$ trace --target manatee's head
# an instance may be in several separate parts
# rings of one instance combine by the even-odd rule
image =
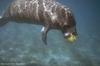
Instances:
[[[77,34],[78,36],[76,28],[76,23],[73,15],[71,11],[66,9],[65,8],[65,12],[64,15],[65,13],[64,20],[62,28],[62,31],[66,40],[70,42],[75,42],[77,38]]]

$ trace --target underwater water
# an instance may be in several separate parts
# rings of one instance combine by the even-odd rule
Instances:
[[[72,44],[67,42],[64,38],[60,30],[53,30],[49,31],[47,41],[48,41],[48,45],[46,45],[42,42],[41,37],[41,30],[42,26],[22,23],[9,22],[9,23],[2,27],[0,27],[0,66],[19,66],[17,65],[24,66],[100,66],[100,12],[100,7],[99,9],[100,3],[99,5],[100,1],[98,0],[56,0],[67,6],[71,7],[75,17],[77,24],[77,30],[79,38],[78,38],[76,42]],[[0,0],[0,14],[1,16],[4,10],[5,10],[7,6],[13,0]]]

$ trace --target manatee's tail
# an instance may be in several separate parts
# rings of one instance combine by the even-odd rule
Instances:
[[[8,19],[1,16],[0,17],[0,27],[4,26],[7,22],[8,24]]]

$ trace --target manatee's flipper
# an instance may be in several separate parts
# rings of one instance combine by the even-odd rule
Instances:
[[[0,16],[0,27],[4,26],[7,22],[8,24],[8,20],[10,20],[6,17],[4,17]]]
[[[47,34],[49,30],[49,27],[43,27],[41,31],[42,33],[42,39],[45,44],[46,46],[47,44]]]

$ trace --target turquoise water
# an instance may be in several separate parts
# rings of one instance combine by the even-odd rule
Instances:
[[[72,8],[77,24],[77,29],[79,36],[79,37],[75,43],[73,44],[66,42],[62,35],[61,31],[57,30],[52,30],[48,33],[48,37],[47,42],[48,40],[48,44],[47,46],[42,42],[41,37],[41,30],[42,26],[38,25],[16,23],[14,22],[10,22],[4,26],[2,27],[0,27],[0,66],[17,66],[19,63],[19,65],[30,66],[100,66],[100,37],[99,39],[100,33],[100,16],[99,12],[100,12],[99,4],[99,0],[61,0],[57,0],[60,2],[64,4],[65,5],[67,5]],[[11,0],[0,0],[0,16],[6,8],[9,3],[10,5]]]

